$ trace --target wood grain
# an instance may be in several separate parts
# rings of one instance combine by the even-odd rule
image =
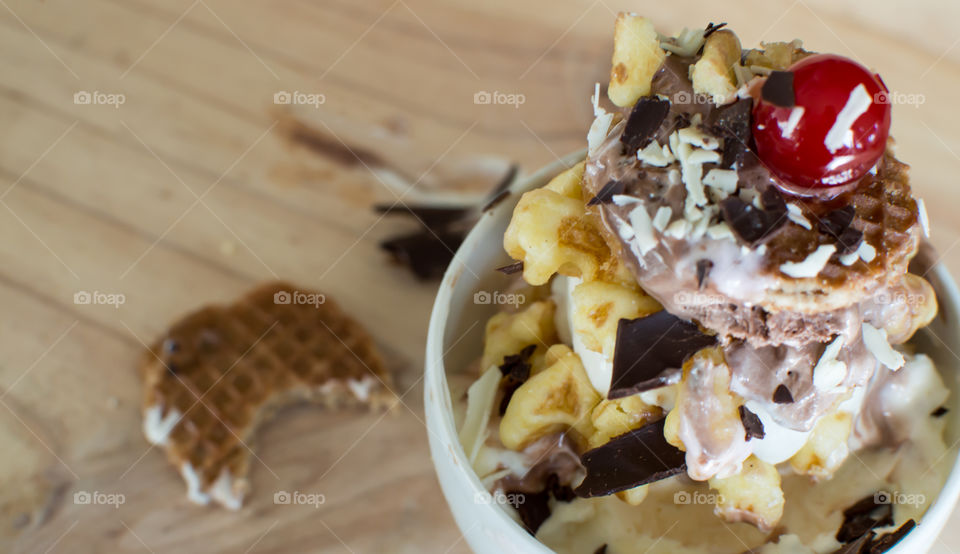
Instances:
[[[477,196],[516,161],[528,172],[582,145],[590,119],[589,93],[607,74],[614,13],[644,9],[665,31],[727,20],[746,43],[802,37],[810,48],[847,54],[881,70],[891,90],[924,97],[923,104],[893,107],[900,156],[913,166],[914,187],[928,202],[935,244],[951,270],[959,271],[960,221],[952,214],[960,197],[954,178],[960,168],[960,112],[953,97],[960,84],[960,44],[952,23],[960,19],[960,5],[927,0],[911,4],[828,0],[634,3],[609,0],[482,2],[422,0],[230,2],[226,0],[55,0],[0,3],[0,122],[0,299],[6,315],[0,319],[0,516],[0,548],[17,552],[466,551],[433,476],[427,451],[419,384],[427,320],[435,288],[386,263],[376,244],[408,224],[372,213],[371,203]],[[179,475],[141,438],[135,361],[142,347],[180,314],[206,303],[227,301],[262,279],[280,277],[327,291],[366,324],[397,370],[405,405],[392,416],[293,408],[261,432],[252,471],[253,493],[239,514],[188,504]],[[272,493],[282,490],[324,494],[320,507],[274,505]],[[121,293],[126,302],[118,307],[73,304],[76,291]],[[124,494],[120,507],[75,505],[78,490]],[[322,105],[276,105],[272,99],[279,90],[324,95]],[[74,104],[78,90],[125,95],[119,106]],[[479,90],[524,96],[521,105],[476,105],[472,99]],[[937,548],[946,552],[960,547],[956,514]]]

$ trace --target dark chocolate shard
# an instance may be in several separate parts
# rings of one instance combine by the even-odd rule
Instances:
[[[949,411],[947,407],[941,406],[934,410],[931,414],[932,417],[939,418],[946,414]]]
[[[875,528],[888,526],[893,524],[892,511],[892,505],[889,501],[888,493],[880,491],[864,498],[854,504],[843,512],[844,520],[836,536],[837,541],[844,543],[850,543],[870,532]]]
[[[772,398],[774,403],[781,404],[786,404],[793,403],[794,399],[789,389],[785,385],[781,384],[775,390]]]
[[[764,101],[779,107],[788,108],[793,108],[796,104],[794,88],[794,74],[789,71],[773,71],[767,78],[761,89],[761,95]]]
[[[898,543],[905,536],[916,527],[916,523],[912,518],[905,522],[896,530],[881,536],[872,542],[868,552],[871,554],[880,554],[890,549]]]
[[[759,417],[743,405],[739,406],[739,414],[746,433],[746,440],[750,440],[752,438],[763,439],[765,435],[764,427]]]
[[[377,213],[389,215],[407,215],[417,220],[426,228],[438,230],[452,223],[462,220],[470,214],[471,208],[460,206],[429,206],[394,203],[395,204],[378,204],[373,207]]]
[[[496,270],[504,274],[509,275],[515,274],[523,271],[524,265],[523,260],[518,262],[512,263],[507,265],[496,268]]]
[[[849,205],[832,211],[828,213],[818,220],[818,226],[822,232],[837,238],[852,224],[855,215],[855,211],[854,207]]]
[[[708,259],[701,259],[696,262],[696,268],[698,288],[702,289],[711,269],[714,265],[712,261]]]
[[[607,544],[603,544],[594,551],[594,554],[606,554],[608,545]]]
[[[676,475],[686,470],[685,456],[684,452],[669,444],[664,437],[664,419],[657,421],[614,438],[602,446],[585,452],[580,459],[586,470],[586,477],[574,492],[580,497],[586,498],[609,495]]]
[[[561,502],[571,502],[576,496],[570,487],[561,483],[557,474],[551,473],[546,479],[543,490],[535,493],[513,490],[503,492],[507,500],[518,512],[524,526],[531,535],[535,535],[538,529],[551,514],[549,502],[551,496]]]
[[[611,180],[606,183],[594,197],[588,201],[587,206],[592,206],[610,203],[615,195],[620,195],[624,193],[625,189],[625,184],[623,181]]]
[[[535,535],[540,526],[548,519],[551,514],[549,506],[549,492],[545,491],[538,493],[533,493],[518,491],[504,491],[508,500],[514,500],[510,503],[518,512],[522,523],[525,528],[531,535]]]
[[[613,399],[625,397],[668,384],[669,370],[681,368],[686,360],[697,351],[716,344],[716,337],[702,333],[697,325],[672,315],[664,309],[651,315],[633,320],[621,319],[618,324],[613,363],[612,380],[608,398]]]
[[[503,376],[501,385],[505,391],[499,407],[499,415],[503,416],[512,397],[515,391],[529,378],[531,366],[529,359],[536,348],[536,345],[529,345],[517,354],[504,356],[503,364],[498,366]]]
[[[782,195],[777,188],[773,186],[770,186],[761,193],[761,203],[765,211],[777,217],[781,217],[785,215],[787,210],[786,202]]]
[[[703,36],[705,40],[707,38],[715,32],[727,26],[727,22],[723,22],[719,24],[715,24],[712,22],[710,22],[704,31]]]
[[[859,246],[862,240],[863,235],[861,231],[851,227],[855,214],[855,210],[853,206],[847,206],[831,211],[818,221],[818,228],[824,233],[834,238],[837,242],[837,247],[838,253],[843,254],[849,253],[855,251]]]
[[[786,221],[785,208],[783,213],[778,210],[762,210],[736,196],[731,196],[721,201],[721,214],[734,233],[739,239],[748,244],[754,244],[771,235],[781,227]]]
[[[407,266],[420,280],[427,280],[441,277],[452,259],[454,253],[464,239],[464,232],[442,231],[435,233],[428,231],[419,231],[414,233],[388,239],[380,243],[380,247],[389,253],[397,263]]]
[[[669,112],[670,106],[670,101],[648,97],[644,97],[639,100],[632,110],[628,118],[622,135],[620,139],[625,146],[628,153],[632,154],[648,145],[655,135]]]
[[[750,142],[752,137],[751,122],[753,102],[751,98],[746,98],[729,105],[720,108],[711,115],[711,126],[714,135],[724,138],[722,167],[731,168],[735,166],[742,167],[745,154],[750,150]]]
[[[577,496],[569,485],[562,484],[557,474],[552,472],[547,478],[546,481],[545,491],[549,492],[557,501],[564,502],[570,502]]]

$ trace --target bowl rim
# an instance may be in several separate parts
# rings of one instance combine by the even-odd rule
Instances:
[[[558,159],[529,175],[516,178],[507,189],[509,196],[484,213],[467,235],[455,254],[442,279],[430,316],[426,348],[424,383],[425,420],[433,463],[449,507],[457,517],[454,502],[463,502],[461,497],[451,498],[452,492],[441,474],[439,456],[453,456],[450,460],[473,495],[487,493],[461,445],[455,424],[446,373],[444,346],[455,286],[467,268],[466,261],[469,252],[490,233],[503,210],[512,211],[521,194],[545,184],[556,175],[583,160],[587,151],[583,149]],[[955,444],[947,447],[947,452],[953,451],[954,462],[943,486],[915,529],[904,537],[890,552],[895,554],[928,549],[938,539],[960,496],[960,452]],[[530,534],[504,510],[491,503],[474,505],[478,515],[495,524],[521,552],[554,552]],[[944,264],[938,262],[931,271],[941,286],[940,310],[947,310],[953,321],[960,321],[960,290]],[[458,526],[465,537],[468,533],[458,519]],[[953,394],[960,394],[960,390],[952,390]]]

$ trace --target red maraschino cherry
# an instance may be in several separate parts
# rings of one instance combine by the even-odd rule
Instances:
[[[763,97],[757,100],[753,113],[753,131],[758,155],[767,167],[789,186],[811,189],[842,185],[858,179],[871,169],[884,153],[889,132],[891,113],[887,90],[880,77],[858,63],[842,56],[823,54],[807,57],[791,66],[793,97],[789,94],[790,75],[772,75],[778,82],[765,84]]]

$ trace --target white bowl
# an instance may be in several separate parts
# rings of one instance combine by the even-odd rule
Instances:
[[[508,279],[493,269],[511,262],[502,245],[502,238],[520,194],[542,186],[555,175],[583,159],[584,152],[577,152],[513,183],[509,196],[484,214],[460,247],[445,274],[432,311],[427,340],[425,370],[425,413],[432,459],[446,500],[467,543],[476,553],[548,553],[553,551],[530,535],[496,504],[478,501],[487,492],[472,468],[458,439],[446,374],[464,370],[480,356],[485,322],[496,310],[495,306],[474,303],[474,293],[479,290],[506,290]],[[952,394],[947,403],[949,407],[946,443],[954,445],[947,455],[954,459],[954,465],[943,489],[923,517],[919,525],[889,552],[905,554],[927,551],[937,538],[960,496],[960,466],[957,462],[957,444],[960,439],[960,378],[957,360],[949,350],[960,351],[960,295],[954,282],[943,266],[939,265],[927,276],[938,291],[940,314],[931,326],[938,339],[924,341],[923,351],[933,358]]]

